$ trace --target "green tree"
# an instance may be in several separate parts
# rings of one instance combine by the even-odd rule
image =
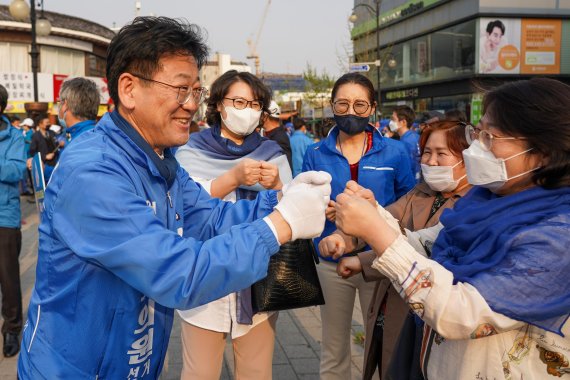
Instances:
[[[312,105],[321,105],[323,98],[328,97],[330,98],[330,92],[336,79],[327,73],[326,70],[319,74],[316,68],[307,63],[307,68],[303,73],[303,77],[305,81],[305,95],[304,97],[307,102]]]

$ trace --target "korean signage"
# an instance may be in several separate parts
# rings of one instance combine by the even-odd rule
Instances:
[[[478,72],[485,74],[560,74],[560,57],[562,20],[540,19],[504,19],[480,18],[480,26]]]
[[[34,99],[33,86],[33,77],[32,73],[26,72],[2,72],[0,75],[0,83],[7,89],[10,101],[31,101]],[[38,101],[43,102],[49,102],[53,100],[53,74],[39,73],[37,74],[38,82]]]
[[[417,88],[412,88],[408,89],[395,91],[391,91],[386,93],[386,99],[389,100],[393,100],[409,98],[417,98],[419,94],[419,89]]]

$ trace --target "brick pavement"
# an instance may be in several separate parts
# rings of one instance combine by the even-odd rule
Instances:
[[[318,379],[321,325],[320,314],[317,307],[280,312],[277,324],[277,330],[273,363],[273,378],[287,380],[297,379],[302,380]],[[22,198],[22,210],[26,223],[22,226],[23,240],[23,245],[20,257],[20,267],[25,318],[35,278],[35,269],[37,256],[38,238],[38,217],[35,211],[35,205],[26,202],[26,198]],[[160,380],[170,380],[179,379],[181,368],[180,318],[176,317],[165,364]],[[13,358],[5,358],[0,355],[0,380],[16,380],[16,374],[17,356]],[[363,347],[352,342],[352,379],[361,379]],[[232,379],[233,359],[231,343],[227,342],[221,379],[226,380]],[[352,326],[353,334],[363,331],[361,314],[358,299],[355,303]],[[0,334],[0,344],[2,339]]]

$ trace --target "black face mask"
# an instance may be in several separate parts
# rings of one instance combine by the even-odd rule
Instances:
[[[368,124],[369,118],[353,115],[334,115],[334,119],[339,129],[349,135],[355,135],[363,132]]]

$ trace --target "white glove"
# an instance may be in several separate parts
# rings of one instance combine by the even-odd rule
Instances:
[[[303,185],[309,185],[310,188],[318,188],[323,194],[325,198],[325,202],[327,205],[330,199],[331,189],[330,185],[332,178],[330,174],[324,171],[309,171],[301,173],[294,178],[291,182],[283,186],[282,191],[283,195],[298,186]]]
[[[327,203],[323,200],[330,197],[324,195],[322,189],[330,195],[330,184],[313,187],[306,183],[299,183],[293,187],[289,188],[280,201],[275,207],[290,226],[292,233],[292,240],[303,239],[308,239],[320,236],[324,228],[325,220],[325,211]]]
[[[395,232],[399,235],[401,234],[401,230],[400,228],[399,221],[395,218],[392,215],[392,214],[387,211],[377,202],[377,210],[379,214]]]

